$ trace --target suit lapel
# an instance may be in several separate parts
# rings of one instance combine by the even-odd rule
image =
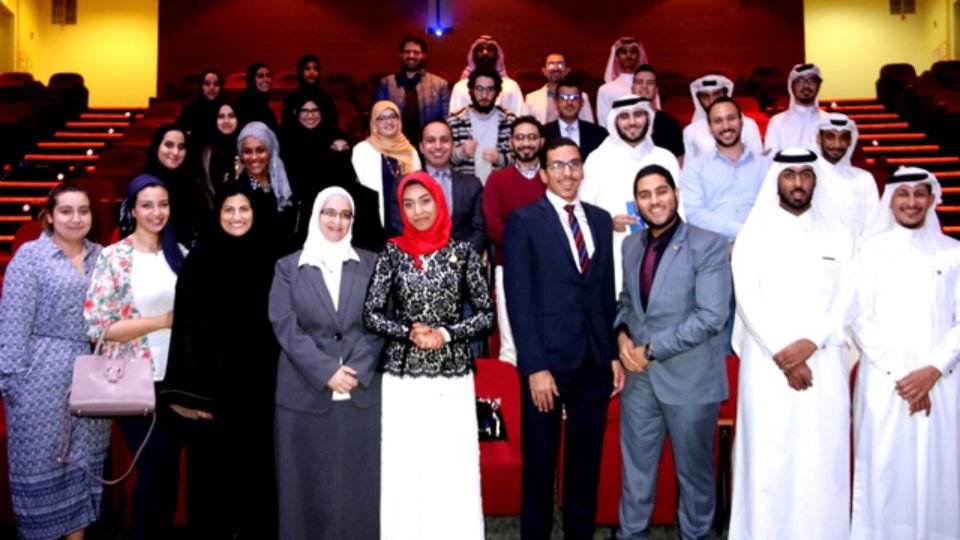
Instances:
[[[337,314],[334,308],[331,297],[325,283],[323,273],[319,268],[308,266],[299,267],[300,272],[312,273],[316,273],[316,279],[306,279],[306,280],[319,298],[321,306],[336,320]]]
[[[670,267],[679,255],[680,250],[684,248],[685,244],[686,231],[685,224],[681,222],[674,234],[669,244],[664,252],[656,271],[648,300],[648,307],[651,305],[661,289],[665,280],[670,271]]]
[[[357,281],[356,277],[360,262],[350,260],[344,263],[342,270],[338,302],[338,311],[337,315],[342,327],[343,321],[347,320],[347,311],[354,308],[358,305],[362,306],[362,302],[350,302],[350,298],[364,298],[366,295],[356,296],[355,288]]]
[[[569,241],[563,228],[564,224],[560,220],[556,211],[545,195],[540,200],[539,204],[541,209],[542,215],[545,220],[545,224],[548,229],[552,230],[557,240],[560,244],[565,254],[563,258],[567,260],[571,268],[579,275],[580,271],[572,257],[573,257],[570,247]]]
[[[600,257],[607,256],[603,247],[608,244],[605,242],[598,241],[598,233],[603,235],[601,224],[596,213],[581,201],[587,221],[590,231],[589,233],[594,246],[594,252],[590,259],[590,263],[587,269],[587,276],[591,275],[595,266],[592,262]],[[612,239],[612,230],[610,233]]]
[[[463,189],[463,184],[459,180],[457,174],[451,172],[451,193],[452,201],[451,216],[458,215],[458,210],[462,207]]]
[[[625,273],[625,279],[628,280],[626,289],[631,296],[631,304],[642,310],[642,303],[640,295],[640,278],[642,259],[646,249],[648,236],[646,231],[634,233],[638,236],[639,240],[634,249],[627,254],[627,266],[628,272]]]

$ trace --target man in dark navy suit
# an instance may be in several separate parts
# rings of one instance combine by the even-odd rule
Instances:
[[[554,138],[545,145],[539,177],[547,186],[546,194],[535,202],[514,211],[507,219],[504,236],[504,280],[508,312],[516,344],[522,391],[522,456],[523,460],[521,538],[525,540],[548,540],[552,529],[554,473],[563,416],[566,412],[564,468],[564,536],[568,539],[591,539],[593,534],[606,413],[609,398],[623,387],[623,372],[616,353],[613,324],[616,313],[612,245],[612,217],[602,209],[579,201],[577,193],[583,174],[583,164],[578,146],[568,138]]]
[[[608,134],[606,129],[594,123],[582,120],[578,117],[584,105],[583,96],[578,83],[569,79],[565,79],[558,84],[556,94],[556,106],[558,113],[558,119],[544,124],[544,137],[548,140],[555,137],[566,137],[576,143],[580,150],[583,160],[607,138]]]

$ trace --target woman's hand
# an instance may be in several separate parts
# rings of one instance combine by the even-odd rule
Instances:
[[[197,409],[194,409],[178,405],[172,404],[171,403],[170,408],[182,417],[193,420],[199,420],[212,421],[214,418],[211,413]]]
[[[426,350],[434,350],[438,349],[444,345],[446,340],[442,332],[438,330],[420,323],[414,323],[409,336],[411,341],[419,348]]]
[[[341,365],[332,377],[328,380],[327,385],[330,389],[336,392],[345,393],[350,392],[359,384],[357,378],[357,371],[348,365]]]

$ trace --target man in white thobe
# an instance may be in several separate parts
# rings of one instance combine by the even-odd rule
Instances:
[[[812,148],[818,123],[826,118],[827,114],[819,108],[819,92],[822,81],[821,72],[815,64],[798,64],[789,72],[787,88],[790,97],[789,108],[773,116],[768,124],[764,140],[766,149],[775,152],[790,147]]]
[[[855,462],[851,538],[867,540],[960,539],[960,374],[958,370],[960,343],[960,243],[942,234],[935,207],[942,191],[935,177],[923,169],[902,168],[888,180],[881,204],[859,254],[859,314],[853,327],[854,335],[863,352],[854,399],[854,428]]]
[[[467,55],[467,65],[463,71],[459,80],[452,86],[449,108],[449,114],[455,114],[471,104],[471,93],[468,87],[469,74],[478,69],[493,69],[500,74],[502,81],[501,90],[497,97],[495,105],[502,107],[506,111],[518,116],[522,114],[524,100],[522,91],[518,83],[507,75],[502,47],[494,37],[488,35],[484,35],[477,38],[471,46]]]
[[[693,81],[690,85],[690,91],[694,106],[694,111],[691,123],[683,129],[683,138],[685,150],[685,160],[691,160],[701,155],[708,154],[716,147],[716,140],[710,128],[707,111],[712,103],[721,97],[733,98],[734,83],[724,76],[715,74],[710,74]],[[754,154],[758,156],[762,155],[764,151],[763,141],[756,121],[741,113],[741,141]]]
[[[850,386],[843,356],[844,331],[853,297],[851,273],[855,242],[846,228],[818,212],[817,155],[805,149],[789,149],[776,154],[756,202],[734,245],[732,267],[737,305],[732,344],[741,360],[734,454],[733,495],[729,539],[734,540],[846,540],[849,535]]]
[[[620,37],[612,45],[604,76],[605,83],[598,89],[597,100],[597,122],[603,127],[611,131],[611,125],[607,123],[607,118],[614,101],[632,94],[633,77],[636,69],[639,65],[649,63],[644,47],[640,41],[632,37]]]
[[[654,144],[652,136],[655,113],[649,101],[632,94],[615,102],[608,114],[609,134],[602,144],[589,155],[584,165],[584,178],[580,186],[579,195],[581,200],[601,207],[613,216],[614,241],[613,239],[616,294],[619,295],[622,285],[622,242],[628,234],[644,227],[635,206],[633,188],[636,175],[645,165],[658,164],[667,169],[675,178],[679,177],[679,165],[675,156],[669,151]],[[681,204],[680,216],[684,217]]]
[[[875,179],[870,172],[852,165],[851,158],[857,145],[858,131],[855,123],[848,116],[838,113],[833,113],[828,115],[818,123],[817,128],[815,149],[825,163],[821,164],[825,174],[818,185],[829,192],[829,196],[824,198],[826,213],[840,220],[857,239],[861,239],[869,218],[875,215],[879,206],[879,194]]]

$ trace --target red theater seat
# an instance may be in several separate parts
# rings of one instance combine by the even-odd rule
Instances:
[[[15,255],[16,251],[25,243],[39,238],[42,231],[41,221],[35,220],[24,224],[19,227],[15,234],[11,250],[11,255]]]
[[[496,359],[478,359],[475,380],[475,390],[478,398],[500,398],[500,405],[506,425],[507,441],[480,441],[480,460],[483,509],[485,515],[518,515],[521,509],[521,476],[522,470],[521,443],[520,380],[516,367]]]

